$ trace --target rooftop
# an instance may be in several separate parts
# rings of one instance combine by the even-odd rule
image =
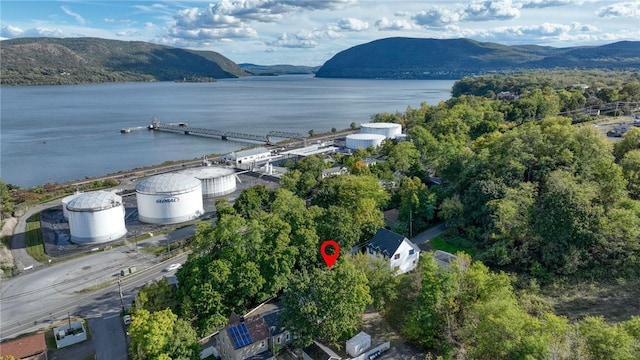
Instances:
[[[388,257],[392,256],[398,248],[406,238],[406,237],[393,232],[384,228],[380,228],[376,233],[367,246],[367,248],[373,249],[376,252]]]
[[[67,209],[74,211],[101,210],[113,208],[122,204],[122,199],[120,196],[108,191],[97,191],[93,192],[90,192],[79,194],[67,202]]]
[[[136,191],[141,193],[154,194],[169,194],[184,193],[201,186],[201,182],[194,177],[177,173],[168,173],[164,174],[161,174],[146,178],[140,181],[136,186]]]
[[[44,333],[40,333],[34,335],[23,337],[5,342],[0,344],[0,356],[12,356],[17,359],[20,359],[43,353],[47,350]]]
[[[234,344],[234,348],[238,349],[251,344],[257,342],[267,339],[269,335],[268,329],[260,315],[254,316],[248,318],[243,321],[237,314],[232,314],[226,327],[229,336]]]

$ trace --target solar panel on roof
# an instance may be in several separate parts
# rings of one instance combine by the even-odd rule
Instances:
[[[253,341],[244,322],[240,324],[232,327],[230,327],[228,331],[234,344],[234,349],[238,349],[253,343]]]

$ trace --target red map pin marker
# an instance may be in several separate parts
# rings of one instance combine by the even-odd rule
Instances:
[[[333,240],[327,240],[321,245],[320,250],[322,256],[325,262],[329,269],[331,269],[338,257],[340,249],[338,243]],[[326,246],[331,246],[335,249],[334,250],[333,254],[327,254],[325,250]]]

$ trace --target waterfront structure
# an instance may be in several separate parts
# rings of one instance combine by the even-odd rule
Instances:
[[[363,148],[365,149],[369,147],[379,147],[386,138],[384,135],[376,134],[361,134],[355,134],[347,135],[346,140],[346,146],[348,149],[355,150],[359,148]]]
[[[68,214],[69,227],[72,242],[77,243],[98,243],[116,240],[124,236],[127,232],[124,219],[125,211],[121,197],[111,192],[103,191],[96,191],[79,194],[65,204]]]
[[[182,171],[179,173],[201,180],[202,194],[204,198],[216,197],[228,194],[234,192],[236,189],[236,175],[234,169],[219,167],[202,167],[198,168],[194,168]]]
[[[66,206],[67,206],[68,203],[79,195],[80,195],[80,193],[77,193],[70,195],[63,198],[61,201],[62,202],[63,216],[65,220],[68,220],[69,216],[69,214]]]
[[[142,180],[136,186],[136,197],[138,208],[138,219],[142,222],[154,224],[171,224],[183,222],[195,219],[199,217],[204,213],[201,181],[194,177],[177,173],[167,173],[153,176]]]
[[[401,124],[380,122],[381,123],[364,123],[360,125],[360,134],[377,134],[385,136],[387,138],[394,139],[398,135],[402,134],[402,129]]]
[[[264,147],[259,147],[255,148],[236,152],[232,152],[223,156],[221,160],[225,162],[231,163],[237,166],[244,164],[247,165],[255,164],[260,162],[267,161],[272,158],[272,154],[271,150]]]

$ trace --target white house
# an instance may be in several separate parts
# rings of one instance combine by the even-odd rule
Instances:
[[[367,253],[372,257],[382,256],[384,259],[389,261],[390,269],[397,275],[412,271],[417,266],[420,250],[418,246],[403,236],[386,229],[380,228],[366,246]]]

